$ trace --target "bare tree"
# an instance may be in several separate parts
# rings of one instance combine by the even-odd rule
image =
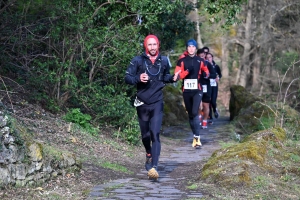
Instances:
[[[191,0],[186,2],[190,2],[194,5],[194,9],[193,11],[189,13],[188,17],[191,21],[195,22],[196,26],[195,29],[196,27],[196,38],[195,36],[198,46],[199,47],[203,47],[202,38],[201,40],[200,24],[200,20],[197,5],[197,0]]]
[[[244,11],[240,18],[244,22],[235,27],[238,34],[226,40],[230,42],[228,46],[230,54],[229,57],[233,57],[235,53],[240,55],[240,59],[235,57],[236,61],[231,63],[238,62],[238,70],[235,79],[235,83],[247,87],[253,91],[264,88],[270,80],[275,79],[270,74],[277,74],[276,70],[272,67],[276,62],[273,56],[277,56],[283,53],[283,51],[288,51],[290,50],[299,51],[299,45],[295,41],[299,39],[300,35],[299,5],[300,3],[296,0],[282,1],[284,0],[265,0],[261,1],[249,0],[247,5],[244,7]],[[265,86],[261,86],[263,83]]]
[[[244,33],[243,48],[243,52],[240,65],[239,76],[237,76],[236,83],[245,87],[246,85],[249,72],[250,68],[249,64],[249,58],[251,47],[251,36],[252,14],[253,0],[249,0],[248,3],[246,13],[247,13],[245,22],[244,27]]]

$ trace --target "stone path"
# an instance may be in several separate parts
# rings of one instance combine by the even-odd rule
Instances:
[[[191,132],[187,133],[187,138],[183,139],[185,141],[182,146],[176,147],[169,155],[160,157],[158,171],[160,176],[158,181],[147,180],[147,171],[143,168],[138,175],[137,173],[137,178],[131,178],[115,180],[105,184],[95,186],[90,193],[88,200],[92,200],[103,199],[108,200],[112,199],[133,200],[157,200],[155,199],[174,200],[200,198],[202,197],[201,192],[197,191],[187,193],[175,187],[178,180],[171,177],[170,174],[176,168],[183,165],[190,165],[194,162],[202,160],[205,158],[210,157],[213,152],[220,147],[217,141],[220,139],[219,133],[223,125],[229,122],[229,117],[220,117],[219,119],[215,120],[213,125],[209,125],[208,129],[201,130],[201,141],[203,145],[201,149],[195,149],[191,147],[193,136]],[[186,177],[182,177],[183,180]]]

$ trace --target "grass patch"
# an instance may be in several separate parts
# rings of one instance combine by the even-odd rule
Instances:
[[[65,198],[60,195],[56,193],[51,193],[47,195],[47,199],[50,200],[64,200]]]
[[[295,162],[299,162],[300,160],[300,156],[295,154],[291,154],[290,157],[291,160]]]
[[[237,142],[231,141],[227,142],[221,141],[219,143],[222,149],[223,148],[227,148],[233,146],[237,144]]]
[[[128,174],[132,174],[134,173],[130,171],[125,167],[124,166],[113,163],[106,161],[100,165],[102,166],[102,167],[114,170],[114,171],[118,171],[123,172]]]
[[[119,183],[121,184],[116,184],[108,187],[104,189],[106,190],[104,191],[110,191],[116,189],[121,188],[126,184],[123,183]]]
[[[267,185],[268,187],[269,182],[270,181],[268,181],[266,176],[260,176],[262,175],[258,176],[254,179],[254,187],[258,189],[262,189],[266,187]]]
[[[187,189],[192,190],[196,190],[198,187],[198,185],[194,183],[192,184],[188,186],[187,185]]]

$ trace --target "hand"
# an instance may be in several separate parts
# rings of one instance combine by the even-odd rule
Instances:
[[[140,78],[141,82],[146,83],[148,82],[149,78],[148,74],[146,73],[142,73],[140,76]]]
[[[179,74],[181,71],[180,69],[179,71],[175,73],[173,77],[173,81],[175,81],[179,80],[180,77]]]

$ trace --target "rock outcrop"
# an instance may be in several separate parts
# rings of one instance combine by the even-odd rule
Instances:
[[[24,139],[17,130],[11,129],[8,115],[5,115],[3,111],[0,111],[0,132],[1,136],[0,155],[0,185],[7,185],[9,184],[18,186],[33,185],[38,185],[58,175],[63,175],[69,171],[80,170],[81,165],[74,154],[58,150],[50,151],[51,147],[33,140],[34,139]]]
[[[173,125],[178,125],[179,122],[186,121],[188,120],[188,116],[185,108],[184,105],[182,94],[177,88],[170,84],[164,88],[164,113],[163,124],[168,126]]]
[[[256,97],[249,92],[242,86],[238,85],[235,85],[230,88],[231,95],[230,98],[229,110],[230,112],[230,120],[232,120],[239,114],[240,110],[248,105],[250,105],[256,101],[260,100],[260,98]]]

